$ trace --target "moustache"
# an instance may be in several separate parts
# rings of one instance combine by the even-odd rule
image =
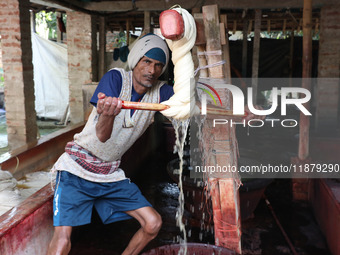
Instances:
[[[155,76],[153,75],[143,75],[143,77],[149,79],[149,80],[154,79],[155,79]]]

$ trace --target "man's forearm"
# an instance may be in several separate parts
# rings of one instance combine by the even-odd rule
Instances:
[[[122,105],[122,101],[120,99],[113,97],[106,97],[105,94],[100,92],[99,94],[98,92],[97,112],[99,115],[98,121],[96,125],[96,134],[98,138],[101,142],[105,142],[109,139],[110,139],[113,127],[114,120],[116,116],[120,113]]]
[[[110,139],[112,133],[113,125],[115,117],[111,116],[100,115],[98,121],[96,125],[96,133],[97,137],[100,141],[104,143],[105,142],[109,139]]]

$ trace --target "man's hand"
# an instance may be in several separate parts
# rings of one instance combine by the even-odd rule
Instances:
[[[97,113],[100,114],[98,121],[96,125],[96,134],[98,138],[101,142],[106,142],[111,136],[114,121],[115,117],[116,116],[120,113],[122,106],[122,102],[120,99],[113,97],[108,97],[103,93],[98,93],[97,109]]]
[[[252,119],[257,119],[264,120],[266,116],[264,115],[256,115],[252,113],[249,109],[247,105],[245,107],[246,117],[243,118],[243,120],[245,120],[247,122]],[[263,110],[264,109],[260,106],[256,105],[253,107],[259,110]]]
[[[122,106],[122,102],[120,99],[113,97],[106,97],[106,95],[105,94],[100,92],[99,94],[98,92],[97,110],[97,113],[106,116],[111,116],[115,117],[116,116],[120,113]]]

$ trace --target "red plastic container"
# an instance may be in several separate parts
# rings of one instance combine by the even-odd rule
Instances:
[[[184,22],[182,16],[175,10],[166,10],[161,13],[159,17],[159,20],[161,32],[164,37],[171,40],[177,40],[182,38],[184,33]]]

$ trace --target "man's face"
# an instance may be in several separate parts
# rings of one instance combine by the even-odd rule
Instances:
[[[152,87],[157,81],[161,73],[164,66],[161,62],[147,57],[143,56],[133,70],[133,81],[134,87],[137,92],[140,92],[137,90],[144,90],[146,91],[147,89]]]

